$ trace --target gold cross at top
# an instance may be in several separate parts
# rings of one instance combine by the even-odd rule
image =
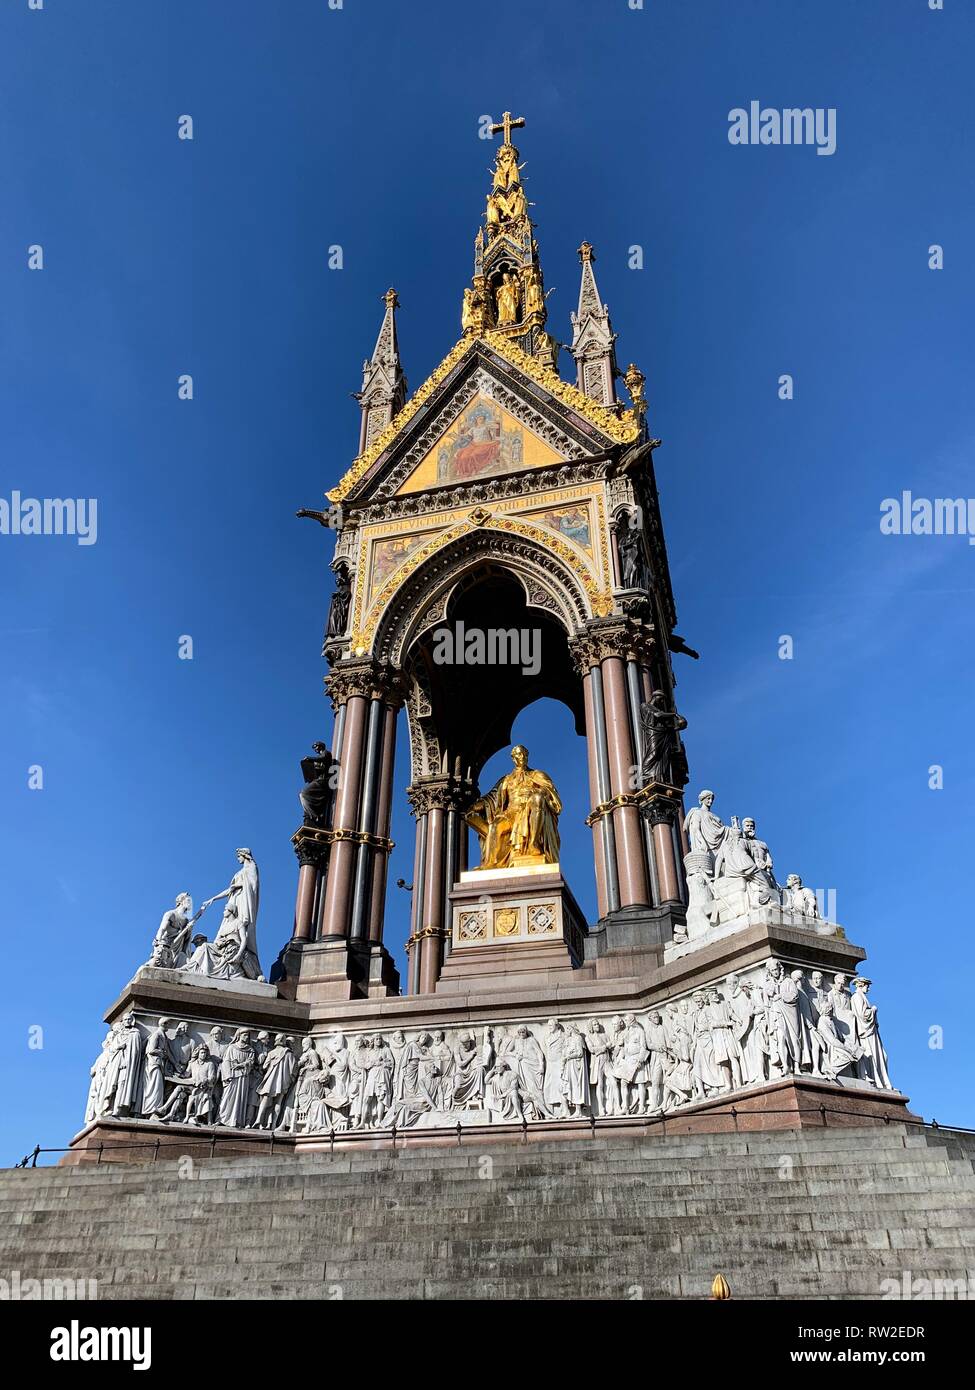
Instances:
[[[512,128],[521,127],[525,127],[525,117],[513,118],[509,111],[504,111],[501,123],[492,124],[490,128],[492,134],[502,131],[504,132],[504,145],[511,145],[511,132]]]

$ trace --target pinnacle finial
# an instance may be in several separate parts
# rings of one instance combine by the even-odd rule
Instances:
[[[400,304],[397,293],[394,288],[390,287],[383,296],[383,301],[387,307],[395,310],[400,307]]]
[[[524,127],[526,123],[524,117],[512,118],[510,111],[504,111],[501,123],[492,124],[489,131],[493,134],[503,131],[504,135],[503,145],[511,145],[511,129]]]
[[[578,254],[582,263],[585,264],[593,262],[596,258],[594,248],[588,241],[584,241],[578,249]]]

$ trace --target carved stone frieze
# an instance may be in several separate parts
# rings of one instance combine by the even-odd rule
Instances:
[[[814,1077],[872,1094],[894,1091],[867,976],[827,975],[777,958],[667,995],[657,1005],[624,1012],[551,1012],[535,1017],[425,1027],[321,1030],[302,1038],[199,1017],[182,1021],[131,1008],[110,1030],[90,1074],[86,1123],[108,1116],[209,1128],[264,1129],[293,1134],[440,1128],[503,1122],[542,1123],[582,1116],[613,1118],[662,1115],[791,1077]],[[474,947],[488,926],[485,907],[470,910],[461,930]],[[442,936],[441,928],[430,924],[410,940]],[[548,929],[543,913],[536,913],[536,933]]]

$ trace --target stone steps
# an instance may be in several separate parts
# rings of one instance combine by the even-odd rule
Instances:
[[[102,1298],[545,1299],[706,1297],[715,1272],[724,1272],[738,1298],[877,1298],[881,1280],[911,1275],[956,1280],[975,1272],[975,1145],[967,1138],[891,1128],[783,1131],[746,1135],[554,1140],[543,1144],[450,1147],[196,1161],[186,1178],[178,1162],[0,1171],[0,1264],[26,1278],[98,1278]]]

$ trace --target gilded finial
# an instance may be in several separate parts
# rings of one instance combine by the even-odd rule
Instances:
[[[584,241],[578,249],[578,254],[583,264],[589,263],[595,260],[595,252],[591,243]]]
[[[501,123],[492,124],[489,131],[493,134],[503,131],[504,135],[503,145],[511,146],[511,129],[524,127],[526,123],[524,117],[512,118],[510,111],[504,111]]]
[[[400,307],[397,293],[391,286],[384,295],[383,300],[388,308],[396,309]]]
[[[732,1296],[730,1288],[726,1280],[722,1274],[718,1273],[712,1282],[711,1297],[712,1301],[721,1301],[730,1300]]]
[[[633,362],[627,368],[623,378],[635,409],[641,415],[646,412],[647,404],[644,391],[646,377]]]

